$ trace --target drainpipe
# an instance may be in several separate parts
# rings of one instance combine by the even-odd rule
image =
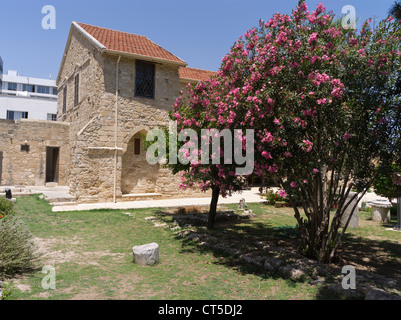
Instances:
[[[114,175],[114,183],[113,198],[113,202],[116,203],[116,199],[117,179],[117,169],[118,153],[117,155],[118,149],[118,100],[119,80],[119,69],[118,71],[119,64],[121,57],[121,55],[119,55],[117,60],[116,69],[116,91],[115,112],[115,143],[114,150],[115,148]]]

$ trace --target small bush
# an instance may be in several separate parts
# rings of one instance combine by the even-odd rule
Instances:
[[[266,199],[268,200],[269,204],[273,205],[277,202],[280,202],[287,201],[286,199],[280,196],[277,192],[273,192],[272,190],[268,190],[266,194]]]
[[[14,207],[13,203],[9,200],[5,198],[0,197],[0,219],[5,218],[5,217],[14,213]]]
[[[14,215],[10,215],[5,219],[0,219],[0,279],[4,279],[10,276],[32,270],[34,267],[34,263],[37,259],[36,253],[37,249],[33,242],[33,235],[24,223]]]
[[[9,284],[1,284],[1,281],[0,284],[0,300],[8,300],[14,288]]]

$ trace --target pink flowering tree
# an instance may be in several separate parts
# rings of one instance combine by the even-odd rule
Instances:
[[[224,197],[233,192],[241,191],[246,184],[245,176],[250,175],[253,171],[253,135],[247,135],[247,131],[236,127],[238,113],[228,111],[228,106],[221,97],[229,93],[219,77],[215,77],[209,80],[200,82],[195,85],[187,85],[187,94],[182,94],[177,100],[169,117],[176,123],[176,128],[179,133],[176,150],[168,150],[167,155],[169,166],[175,174],[181,174],[180,189],[186,189],[192,187],[198,187],[203,191],[211,191],[211,200],[207,226],[209,230],[214,228],[215,218],[218,200],[220,195]],[[178,162],[171,164],[171,153],[178,154]]]
[[[375,31],[371,30],[369,20],[364,24],[361,30],[344,29],[335,22],[335,17],[320,4],[314,11],[309,11],[305,2],[300,1],[298,8],[290,15],[276,14],[267,22],[260,21],[258,28],[251,29],[239,38],[224,58],[218,75],[215,79],[189,87],[187,100],[182,96],[177,101],[171,114],[180,126],[199,130],[203,128],[254,130],[254,175],[270,174],[276,175],[281,183],[282,194],[286,194],[293,207],[301,236],[303,253],[307,256],[326,262],[334,261],[348,224],[342,229],[339,222],[353,199],[349,197],[352,187],[359,191],[353,197],[361,197],[375,179],[375,163],[388,162],[400,151],[400,111],[398,107],[400,95],[400,25],[389,18],[381,22]],[[206,166],[195,164],[173,166],[177,172],[184,171],[183,184],[191,185],[198,181],[202,189],[211,188],[215,194],[238,190],[242,179],[234,174],[235,163]],[[297,207],[294,198],[301,199],[302,207]]]
[[[277,176],[293,207],[302,239],[302,248],[305,255],[326,262],[335,260],[349,220],[344,228],[340,228],[340,221],[346,209],[357,196],[360,200],[375,178],[375,163],[388,161],[400,151],[400,112],[398,107],[400,96],[400,25],[389,18],[381,22],[376,30],[372,31],[368,20],[360,30],[344,29],[335,22],[335,17],[320,4],[314,11],[309,11],[305,2],[301,1],[299,6],[290,16],[277,13],[267,22],[260,21],[258,28],[251,29],[235,43],[230,52],[224,58],[219,74],[225,89],[220,102],[228,107],[224,114],[235,113],[239,116],[232,120],[237,128],[255,128],[255,174],[271,173]],[[350,192],[354,187],[359,191],[350,199]],[[294,198],[301,199],[302,207],[297,207]]]

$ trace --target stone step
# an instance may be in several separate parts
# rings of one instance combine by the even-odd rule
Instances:
[[[57,197],[49,197],[45,198],[47,201],[52,202],[61,202],[76,201],[76,197],[74,196],[66,195],[62,195]]]
[[[79,199],[79,203],[87,203],[89,204],[94,203],[98,203],[99,201],[99,199],[97,195],[93,195],[95,196],[80,196]]]
[[[122,201],[133,201],[150,200],[154,200],[161,199],[162,195],[161,193],[138,193],[134,194],[126,194],[122,195]]]
[[[48,182],[44,185],[47,187],[57,187],[58,185],[58,183],[56,182]]]
[[[66,202],[50,202],[50,205],[55,206],[73,206],[79,204],[75,201],[68,201]]]

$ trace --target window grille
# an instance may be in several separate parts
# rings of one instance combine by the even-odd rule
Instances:
[[[155,65],[151,63],[140,61],[136,61],[136,79],[135,92],[135,96],[154,99],[155,93]]]

